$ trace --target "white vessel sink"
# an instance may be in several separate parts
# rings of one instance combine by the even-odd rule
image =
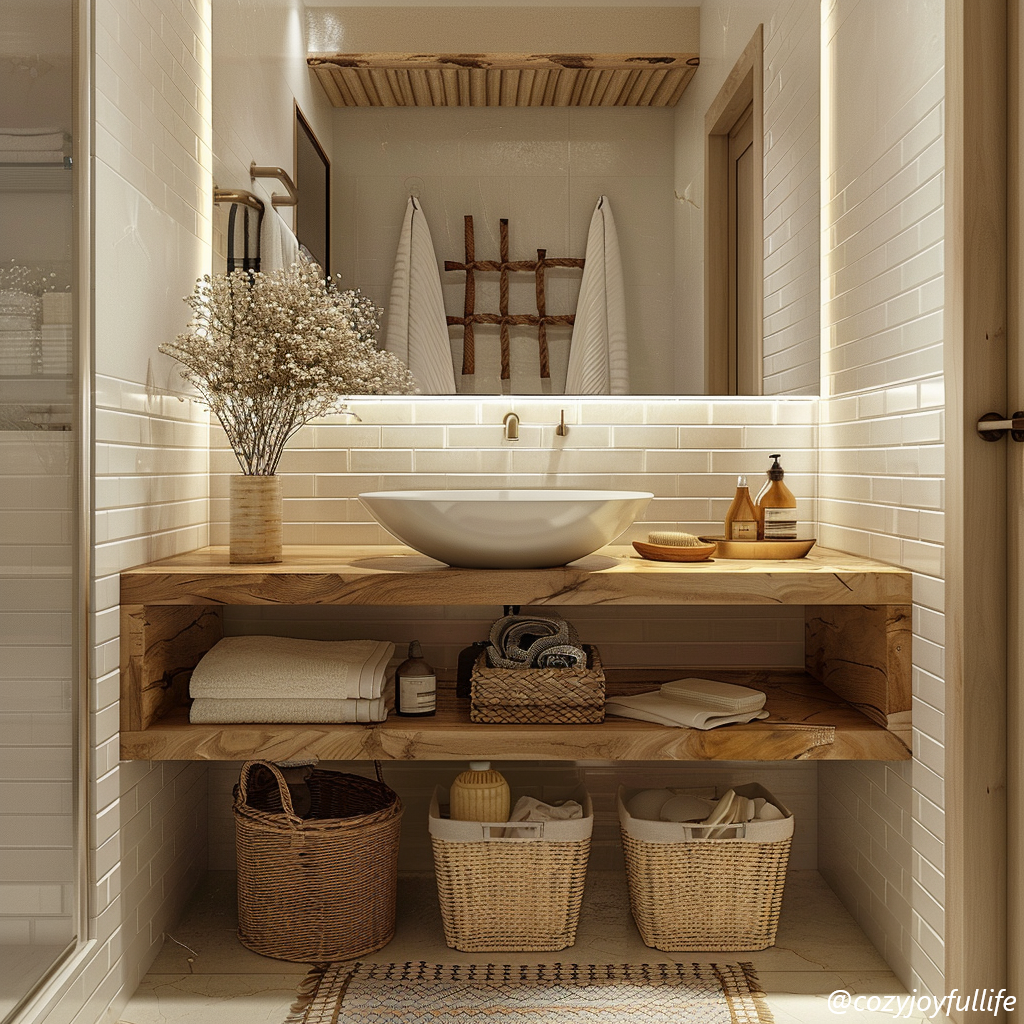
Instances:
[[[615,539],[642,514],[653,495],[649,492],[553,489],[481,489],[372,492],[358,495],[361,501],[384,528],[413,549],[454,566],[473,568],[537,568],[559,566],[590,553]]]

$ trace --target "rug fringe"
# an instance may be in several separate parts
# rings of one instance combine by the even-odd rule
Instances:
[[[759,1019],[764,1024],[774,1024],[774,1018],[768,1005],[766,994],[761,986],[755,968],[751,962],[740,962],[738,965],[743,973],[744,977],[757,1011]]]
[[[296,997],[291,1006],[290,1011],[282,1024],[303,1024],[311,1003],[315,998],[330,964],[322,964],[313,966],[305,977],[299,984]]]

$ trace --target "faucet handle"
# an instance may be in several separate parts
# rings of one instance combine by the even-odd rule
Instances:
[[[565,412],[563,408],[561,411],[561,419],[560,423],[556,428],[555,432],[557,436],[566,437],[569,431],[569,428],[565,421]]]

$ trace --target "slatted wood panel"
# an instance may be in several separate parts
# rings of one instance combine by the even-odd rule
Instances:
[[[316,53],[306,59],[334,107],[465,106],[478,107],[675,106],[700,63],[694,53],[569,55],[547,54],[414,54],[404,53],[340,54]]]

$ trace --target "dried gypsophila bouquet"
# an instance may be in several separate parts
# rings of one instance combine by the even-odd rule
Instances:
[[[192,295],[185,300],[194,311],[187,331],[158,349],[185,364],[181,375],[194,386],[221,423],[245,475],[274,475],[287,441],[309,420],[333,412],[344,397],[357,394],[408,394],[416,392],[411,373],[395,355],[377,349],[374,340],[382,311],[358,291],[341,291],[331,279],[324,280],[320,267],[302,257],[287,269],[251,274],[240,269],[228,275],[208,275],[199,280]]]

